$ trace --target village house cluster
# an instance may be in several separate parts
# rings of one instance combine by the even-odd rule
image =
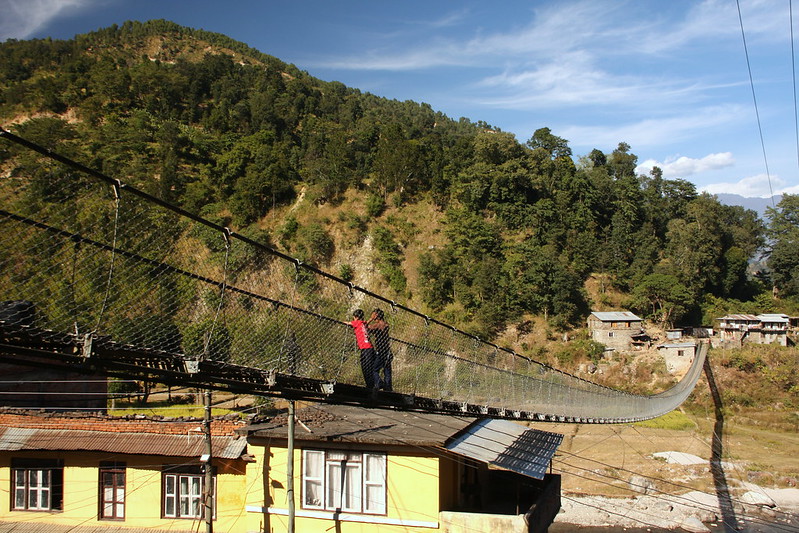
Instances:
[[[22,533],[68,531],[73,533],[143,531],[205,531],[204,497],[209,496],[214,532],[266,532],[287,530],[288,490],[287,416],[283,415],[260,423],[232,418],[214,419],[211,424],[212,454],[206,455],[201,421],[154,419],[140,415],[121,418],[92,413],[59,413],[7,409],[0,412],[0,487],[8,491],[7,503],[0,506],[0,529]],[[356,531],[414,532],[471,530],[544,531],[560,508],[560,477],[548,473],[549,464],[563,436],[505,421],[339,406],[315,405],[298,410],[294,456],[295,516],[297,532]],[[206,490],[207,468],[211,471],[211,490]]]
[[[739,348],[745,344],[775,344],[781,346],[795,345],[799,329],[799,318],[783,314],[731,314],[716,319],[717,327],[703,326],[670,329],[665,331],[665,339],[655,339],[645,331],[643,319],[628,311],[612,311],[610,312],[592,312],[588,319],[588,326],[593,340],[606,346],[608,352],[624,352],[648,349],[654,346],[667,362],[667,368],[672,372],[680,368],[686,368],[695,355],[698,339],[708,339],[713,347],[728,348]]]
[[[7,503],[0,506],[0,529],[24,533],[69,531],[73,533],[197,531],[208,526],[219,532],[285,532],[289,515],[293,514],[298,532],[322,532],[545,531],[560,508],[560,477],[549,472],[550,461],[564,437],[508,421],[335,405],[308,405],[298,411],[293,456],[289,456],[287,415],[265,419],[215,418],[208,429],[198,420],[140,416],[114,417],[102,414],[106,399],[92,380],[59,386],[46,368],[24,373],[25,389],[11,385],[5,388],[19,398],[47,387],[48,409],[25,410],[20,406],[0,409],[0,487],[7,491]],[[654,339],[645,332],[642,319],[627,311],[593,312],[587,321],[593,339],[605,345],[609,352],[656,348],[672,372],[691,363],[699,340],[708,337],[713,344],[727,347],[750,343],[773,343],[785,346],[796,341],[797,318],[780,314],[730,315],[717,319],[718,326],[667,330],[663,339]],[[293,467],[294,511],[290,510],[289,464]],[[6,365],[0,375],[22,370]]]

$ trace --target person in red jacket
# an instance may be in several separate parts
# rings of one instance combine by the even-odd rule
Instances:
[[[364,320],[364,312],[360,309],[356,309],[353,313],[353,320],[348,324],[353,327],[357,346],[360,351],[360,362],[363,375],[367,388],[374,389],[378,386],[379,380],[378,372],[375,363],[376,354],[373,346],[370,341],[366,322]]]

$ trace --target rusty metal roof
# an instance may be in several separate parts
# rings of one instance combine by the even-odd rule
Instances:
[[[747,314],[732,314],[724,316],[716,320],[724,320],[741,321],[758,322],[759,320],[758,316]]]
[[[98,431],[42,429],[3,427],[0,430],[0,451],[46,450],[59,451],[98,451],[123,454],[189,457],[198,457],[204,453],[205,447],[204,434],[191,430],[185,435],[174,435],[147,433],[133,433]],[[233,459],[241,457],[246,451],[246,439],[238,436],[212,436],[212,453],[214,457]]]
[[[443,446],[448,439],[474,422],[475,418],[382,409],[372,409],[354,406],[321,404],[297,411],[297,418],[301,423],[296,425],[295,439],[308,441],[341,442],[388,445]],[[287,420],[284,415],[266,423],[248,426],[236,431],[250,436],[286,439],[287,435]]]
[[[196,531],[196,528],[192,529],[171,529],[169,530],[139,527],[115,527],[108,523],[92,525],[93,524],[74,525],[60,524],[45,522],[21,521],[0,521],[0,533],[104,533],[111,533],[115,532],[124,533],[191,533]]]
[[[486,463],[492,468],[512,471],[539,480],[544,478],[551,460],[562,441],[564,435],[529,428],[508,420],[485,419],[476,422],[445,447],[448,451]]]

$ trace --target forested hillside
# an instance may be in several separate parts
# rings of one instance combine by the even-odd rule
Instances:
[[[796,312],[799,293],[799,196],[785,195],[768,226],[752,210],[723,205],[685,180],[665,180],[657,168],[648,176],[635,175],[637,158],[624,141],[609,153],[598,148],[585,155],[573,154],[566,140],[555,135],[543,124],[524,142],[483,122],[447,117],[423,103],[389,100],[338,83],[318,80],[292,66],[221,35],[181,27],[167,21],[129,22],[67,41],[9,41],[0,45],[0,126],[105,173],[329,271],[487,337],[536,315],[545,317],[554,331],[582,325],[589,310],[625,306],[661,324],[706,323],[726,312]],[[47,202],[76,177],[5,142],[0,147],[2,177],[33,176],[42,186],[31,192]],[[749,259],[772,249],[771,272],[748,272]],[[586,281],[600,288],[589,296]]]

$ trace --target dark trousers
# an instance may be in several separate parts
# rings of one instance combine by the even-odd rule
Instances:
[[[376,364],[376,371],[378,388],[388,391],[392,391],[392,365],[393,355],[390,350],[386,352],[377,352],[375,366]],[[383,376],[382,381],[379,376],[381,368],[383,371]]]
[[[377,388],[379,381],[378,369],[376,363],[376,351],[372,348],[365,348],[360,350],[360,363],[366,387],[374,389]]]

